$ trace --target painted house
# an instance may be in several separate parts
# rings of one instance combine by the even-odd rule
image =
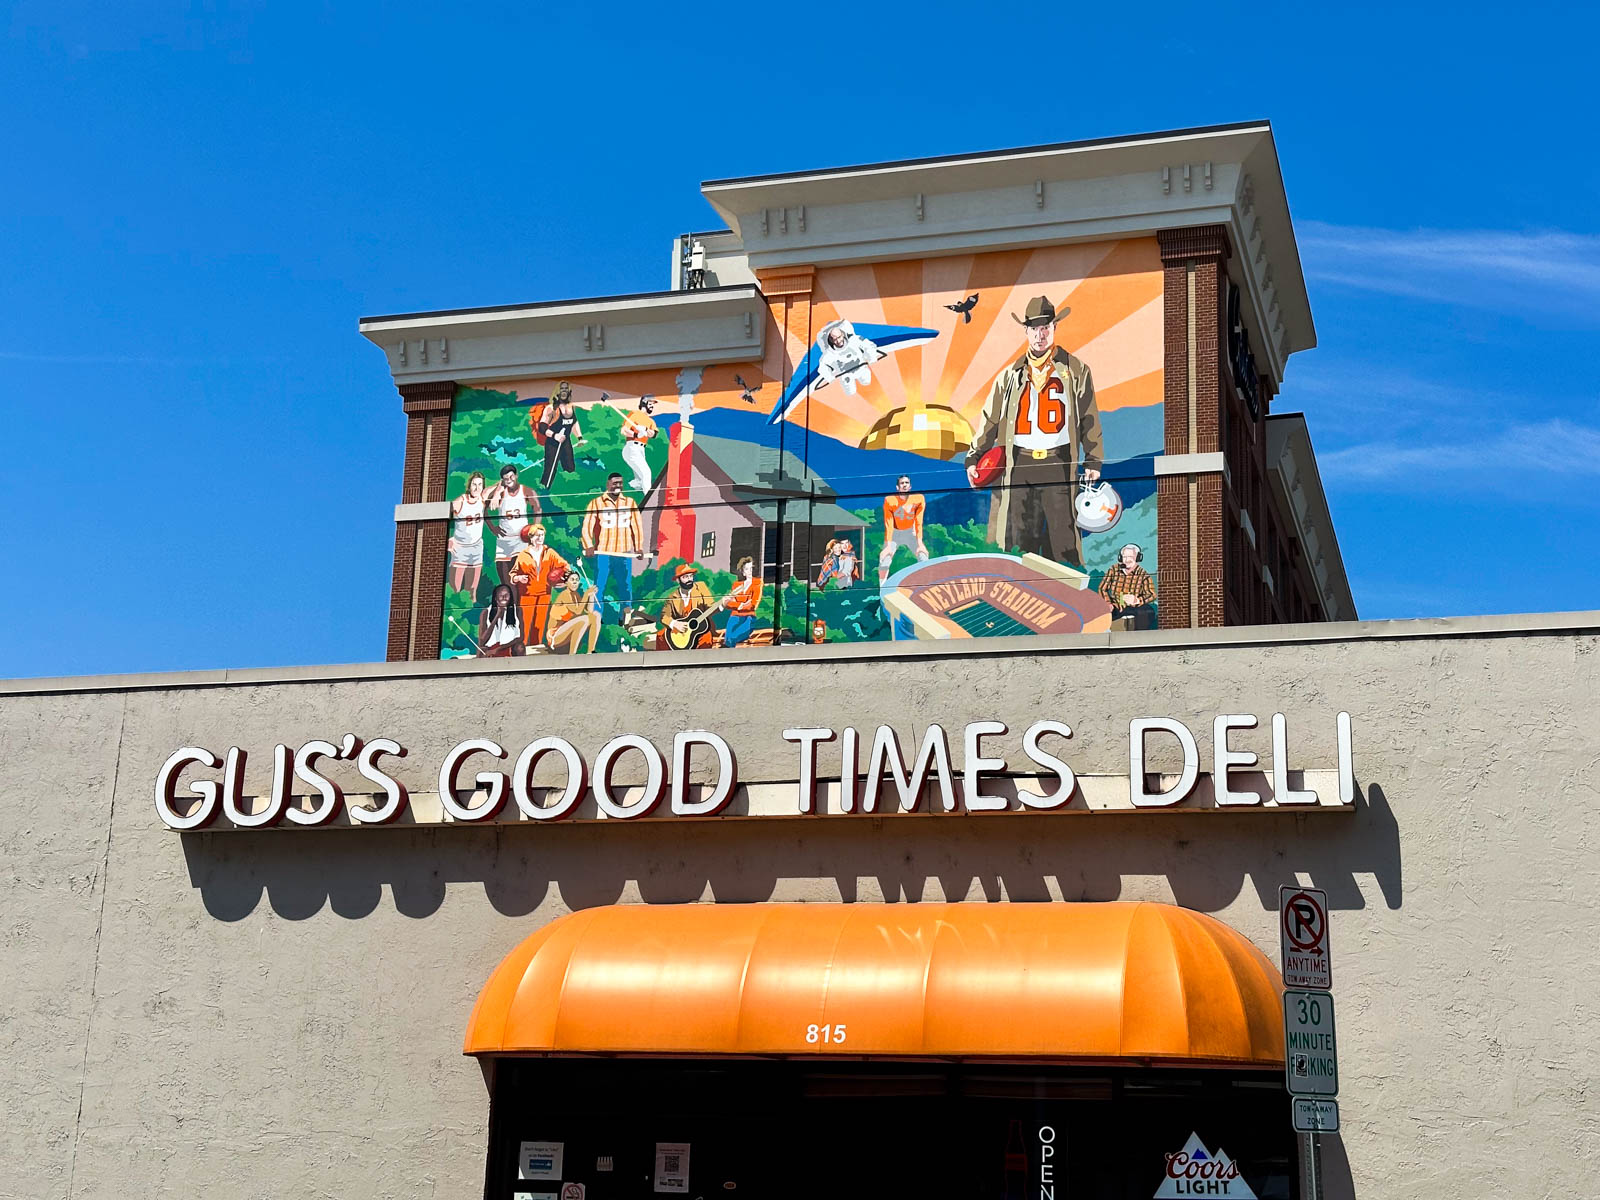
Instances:
[[[743,556],[753,557],[765,580],[777,582],[776,568],[781,562],[786,579],[791,573],[814,578],[828,540],[849,536],[863,554],[867,521],[836,502],[836,492],[792,453],[737,440],[696,434],[691,424],[681,423],[671,429],[668,467],[640,504],[646,545],[656,551],[655,565],[676,559],[693,560],[712,570],[731,572]],[[651,560],[640,560],[638,571],[652,565]]]

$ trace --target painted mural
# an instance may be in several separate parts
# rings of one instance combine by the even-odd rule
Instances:
[[[1133,240],[818,270],[808,302],[788,305],[787,329],[770,329],[764,362],[501,382],[458,389],[452,414],[448,492],[451,518],[441,642],[443,657],[713,649],[809,642],[926,639],[1153,628],[1159,623],[1154,456],[1162,451],[1162,269],[1153,239]]]

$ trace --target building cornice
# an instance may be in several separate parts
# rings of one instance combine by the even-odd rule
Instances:
[[[739,238],[752,272],[802,265],[818,267],[1128,237],[1209,225],[1223,228],[1233,251],[1229,270],[1244,292],[1246,319],[1274,379],[1281,382],[1289,354],[1315,345],[1316,337],[1270,124],[1250,123],[985,153],[706,182],[701,191]]]
[[[1354,620],[1356,609],[1336,533],[1303,413],[1273,414],[1266,419],[1266,468],[1282,518],[1293,525],[1327,621]]]
[[[444,381],[467,382],[540,375],[581,374],[632,369],[756,361],[763,354],[767,309],[760,292],[753,284],[730,287],[368,317],[360,320],[360,332],[384,352],[396,385]]]

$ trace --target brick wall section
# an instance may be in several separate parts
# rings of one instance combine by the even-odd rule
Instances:
[[[1224,265],[1229,255],[1228,231],[1221,226],[1198,226],[1193,229],[1165,229],[1157,235],[1163,261],[1163,375],[1165,379],[1165,425],[1167,454],[1212,453],[1221,449],[1221,362],[1226,342],[1222,336]],[[1195,526],[1198,579],[1189,579],[1189,480],[1181,475],[1157,481],[1157,536],[1160,552],[1157,586],[1163,630],[1196,626],[1221,626],[1224,616],[1224,579],[1221,481],[1203,477],[1198,487]],[[1194,443],[1189,444],[1189,274],[1195,272]],[[1192,586],[1197,590],[1198,611],[1189,611]]]
[[[1225,228],[1218,225],[1159,231],[1158,241],[1164,266],[1164,379],[1166,454],[1207,453],[1220,450],[1221,370],[1224,351],[1224,264],[1231,251]],[[1223,625],[1225,617],[1224,515],[1221,479],[1202,475],[1197,488],[1195,522],[1197,579],[1190,583],[1189,490],[1187,477],[1179,476],[1158,480],[1158,515],[1160,624],[1164,628]],[[1194,445],[1189,444],[1189,405],[1188,292],[1191,269],[1194,277],[1195,360],[1193,365],[1196,402]],[[1191,611],[1191,589],[1197,593],[1198,611]]]
[[[417,525],[409,523],[396,523],[396,535],[386,656],[388,661],[405,661],[408,655],[411,597]]]
[[[404,661],[410,654],[419,659],[432,659],[438,656],[448,521],[397,523],[386,655],[389,661]],[[407,422],[401,503],[435,502],[446,499],[449,426],[455,383],[447,381],[402,385],[399,390]],[[420,585],[413,577],[418,536],[423,540]],[[416,613],[411,612],[413,591],[417,596]]]
[[[1159,555],[1157,577],[1159,623],[1161,628],[1189,628],[1189,576],[1188,501],[1187,478],[1183,476],[1162,476],[1157,481]]]
[[[1224,513],[1223,482],[1220,474],[1210,473],[1199,477],[1197,489],[1198,508],[1197,533],[1199,546],[1198,597],[1199,611],[1196,627],[1219,627],[1225,623]]]
[[[1185,478],[1169,476],[1157,480],[1158,556],[1157,584],[1159,623],[1162,628],[1189,628],[1188,492]],[[1188,421],[1187,302],[1186,267],[1181,261],[1164,265],[1164,331],[1163,335],[1164,423],[1164,451],[1168,454],[1188,453]]]
[[[419,661],[437,659],[440,651],[441,626],[447,551],[448,521],[430,521],[419,524],[422,547],[419,585],[416,590],[417,598],[412,658]]]
[[[425,413],[407,416],[404,465],[401,498],[400,503],[416,503],[421,501],[422,474],[426,419]]]

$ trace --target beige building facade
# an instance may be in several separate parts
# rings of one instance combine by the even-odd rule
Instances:
[[[496,1090],[509,1059],[461,1052],[479,992],[517,945],[569,914],[620,905],[631,914],[758,905],[958,904],[986,915],[1144,900],[1215,918],[1277,964],[1279,885],[1313,885],[1329,894],[1342,1132],[1321,1138],[1322,1194],[1365,1197],[1590,1194],[1600,1153],[1600,1030],[1588,933],[1600,918],[1600,743],[1592,708],[1600,685],[1600,614],[990,639],[957,657],[914,643],[601,659],[414,663],[0,684],[5,873],[0,1194],[31,1197],[547,1195],[545,1184],[509,1182],[512,1159],[539,1137]],[[526,820],[511,801],[492,823],[439,820],[438,769],[453,745],[493,738],[508,755],[464,761],[456,803],[472,804],[470,778],[541,737],[567,738],[593,769],[603,744],[624,733],[647,737],[670,763],[675,733],[713,731],[736,752],[739,789],[719,816],[601,818],[587,792],[568,821]],[[1072,728],[1055,748],[1079,777],[1065,808],[943,812],[933,786],[911,813],[890,792],[876,813],[840,814],[826,787],[816,813],[801,813],[801,755],[784,728],[894,729],[909,757],[937,722],[960,777],[967,725],[1003,723],[985,749],[1021,764],[1022,732],[1043,719]],[[181,747],[247,751],[241,794],[268,795],[274,749],[346,736],[403,745],[383,766],[411,792],[408,815],[388,826],[167,828],[156,803],[163,764]],[[1201,775],[1191,798],[1171,807],[1130,808],[1130,723],[1147,716],[1177,720],[1195,734]],[[1254,715],[1230,744],[1260,756],[1261,795],[1274,795],[1273,714],[1283,714],[1292,785],[1317,790],[1321,804],[1216,806],[1212,734],[1217,716]],[[615,1070],[628,1055],[521,1056],[555,1082]],[[1163,1156],[1122,1164],[1116,1188],[1060,1194],[1158,1195]],[[709,1194],[735,1180],[707,1151],[688,1161],[686,1195]],[[806,1052],[838,1075],[875,1068],[871,1048],[848,1044]],[[1289,1124],[1281,1073],[1252,1075],[1265,1100],[1251,1122]],[[590,781],[626,799],[645,756],[633,752]],[[353,806],[380,802],[349,763],[323,765]],[[1353,800],[1337,797],[1339,713],[1350,714]],[[822,1119],[790,1130],[822,1162],[840,1131]],[[1267,1180],[1229,1146],[1257,1194],[1305,1194],[1301,1178]],[[1084,1171],[1097,1150],[1067,1123],[1059,1133],[1065,1159]],[[767,1070],[806,1054],[725,1056],[721,1070]],[[1093,1063],[1127,1091],[1159,1063]],[[1175,739],[1151,736],[1149,770],[1176,772]],[[615,1109],[648,1135],[649,1103],[617,1093]],[[840,779],[839,743],[820,745],[818,777]],[[776,1195],[750,1167],[737,1196]],[[177,790],[224,771],[187,765]],[[316,789],[301,781],[291,807],[315,809]],[[985,1011],[1003,1026],[1011,1002],[993,994]],[[808,1189],[854,1195],[848,1177]],[[1206,1112],[1173,1118],[1202,1134]],[[1055,964],[1070,990],[1071,953]],[[1045,1194],[1032,1174],[1020,1194]]]

